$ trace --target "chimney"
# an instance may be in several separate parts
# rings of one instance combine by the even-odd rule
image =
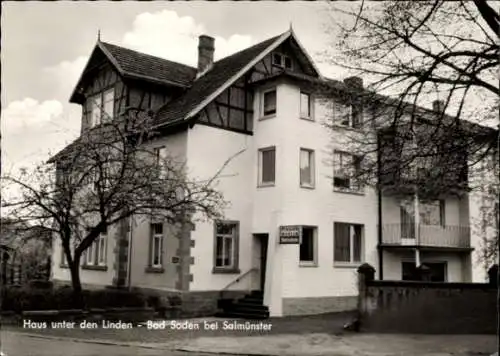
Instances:
[[[201,75],[207,71],[212,67],[214,58],[214,52],[215,50],[214,45],[215,39],[209,36],[205,35],[199,35],[198,56],[198,75]]]
[[[444,110],[444,101],[442,100],[437,100],[433,101],[433,110],[438,113],[442,113]]]
[[[343,80],[346,87],[347,87],[353,90],[359,91],[357,90],[363,90],[363,80],[361,77],[353,76],[351,77],[346,78]]]

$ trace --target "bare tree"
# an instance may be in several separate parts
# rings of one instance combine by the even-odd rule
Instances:
[[[499,60],[499,38],[500,14],[485,1],[455,1],[432,0],[428,1],[403,1],[336,3],[330,4],[332,25],[337,28],[335,41],[336,54],[326,53],[329,62],[348,70],[354,76],[361,77],[371,84],[365,87],[360,80],[347,80],[344,84],[332,81],[320,89],[327,103],[333,101],[339,114],[326,124],[337,133],[339,127],[345,124],[351,128],[334,135],[335,144],[340,143],[361,162],[351,177],[359,185],[374,184],[380,187],[416,190],[425,195],[436,196],[436,192],[464,191],[483,188],[485,177],[491,180],[489,190],[498,196],[498,131],[491,127],[498,122],[499,87],[497,75]],[[498,241],[489,241],[488,246],[498,246]]]
[[[152,129],[152,114],[128,108],[119,120],[111,120],[102,126],[86,131],[73,143],[50,160],[48,164],[42,164],[32,172],[25,172],[19,176],[4,177],[4,181],[12,184],[21,192],[18,197],[4,202],[4,206],[17,221],[34,226],[43,226],[50,229],[61,243],[71,275],[73,290],[79,298],[82,290],[79,271],[81,256],[107,227],[116,225],[132,217],[145,217],[165,220],[173,224],[182,224],[196,218],[217,218],[221,216],[225,203],[222,195],[214,187],[221,171],[231,158],[226,163],[216,175],[206,180],[194,180],[190,178],[184,162],[171,154],[161,156],[147,144],[160,134]]]

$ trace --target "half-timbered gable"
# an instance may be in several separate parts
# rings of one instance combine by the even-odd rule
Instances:
[[[318,77],[318,73],[314,68],[304,52],[293,37],[291,37],[268,54],[254,66],[252,73],[252,79],[253,81],[265,79],[265,78],[276,75],[285,71],[314,77]]]
[[[240,131],[244,133],[251,133],[253,120],[253,93],[248,84],[248,77],[244,77],[222,92],[215,100],[210,103],[202,110],[198,122],[204,124],[236,131]]]
[[[143,110],[156,110],[173,98],[182,95],[194,77],[197,72],[194,68],[106,43],[98,41],[71,97],[70,102],[82,105],[82,118],[81,131],[88,129],[117,118],[127,106]]]

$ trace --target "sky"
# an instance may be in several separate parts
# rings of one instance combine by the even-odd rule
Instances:
[[[332,34],[325,31],[326,11],[328,5],[324,2],[74,2],[2,2],[1,39],[2,89],[1,93],[2,165],[3,173],[34,165],[46,159],[77,137],[80,129],[81,109],[79,105],[69,103],[69,97],[96,43],[98,30],[101,35],[101,40],[190,65],[196,65],[198,36],[205,33],[215,38],[215,58],[220,58],[286,31],[292,26],[302,44],[317,63],[323,74],[340,79],[344,76],[339,68],[334,68],[322,62],[321,52],[332,43]]]

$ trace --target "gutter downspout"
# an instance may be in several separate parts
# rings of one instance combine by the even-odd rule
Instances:
[[[379,265],[378,267],[379,275],[379,280],[383,280],[383,258],[382,241],[383,243],[382,236],[383,232],[382,227],[382,198],[381,175],[381,154],[380,150],[381,146],[380,141],[380,133],[377,133],[377,171],[378,175],[377,188],[378,201],[377,205],[378,211],[378,256]]]
[[[133,218],[134,217],[130,216],[129,221],[128,238],[129,242],[128,251],[128,266],[127,271],[128,269],[127,278],[127,285],[129,292],[132,288],[131,283],[131,276],[132,258],[132,254],[133,234]]]

